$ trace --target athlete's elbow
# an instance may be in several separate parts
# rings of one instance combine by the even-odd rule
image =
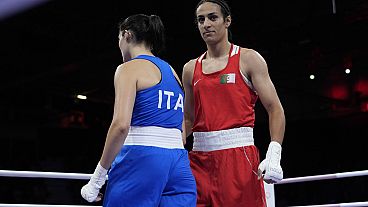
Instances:
[[[125,134],[128,133],[130,126],[130,122],[122,120],[113,120],[111,124],[111,128],[115,130],[119,133],[121,134]]]
[[[270,116],[274,117],[278,117],[277,120],[278,118],[281,122],[282,119],[282,122],[285,122],[285,116],[284,111],[282,106],[280,105],[279,107],[275,107],[272,111],[271,109]]]
[[[280,102],[276,103],[274,103],[266,104],[265,107],[268,113],[271,114],[284,114],[284,110]]]

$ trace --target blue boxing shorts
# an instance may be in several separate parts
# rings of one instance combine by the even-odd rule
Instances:
[[[105,207],[174,207],[196,207],[196,183],[189,165],[188,152],[184,149],[171,149],[151,146],[131,145],[124,145],[120,152],[113,163],[108,175],[108,180],[103,205]]]

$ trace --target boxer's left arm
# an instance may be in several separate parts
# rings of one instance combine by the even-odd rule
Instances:
[[[271,141],[266,155],[266,159],[262,161],[259,167],[259,177],[265,170],[264,180],[269,183],[274,183],[280,181],[283,177],[282,169],[280,165],[281,155],[281,145],[284,139],[285,125],[285,117],[283,108],[280,101],[273,83],[272,82],[268,72],[268,68],[265,59],[257,52],[247,48],[240,59],[244,69],[243,73],[249,77],[257,93],[262,104],[265,108],[268,114],[269,120],[269,126]]]

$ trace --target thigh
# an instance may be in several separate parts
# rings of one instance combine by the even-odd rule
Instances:
[[[164,149],[155,147],[137,146],[132,146],[122,154],[122,158],[118,164],[117,162],[109,173],[109,178],[104,200],[104,206],[114,207],[125,206],[123,207],[158,206],[163,190],[168,179],[168,175],[171,163],[171,161],[167,156]]]
[[[264,189],[262,180],[258,180],[257,171],[259,160],[258,151],[255,146],[248,146],[246,147],[242,147],[224,150],[215,155],[216,162],[218,163],[218,171],[217,184],[218,190],[214,196],[214,206],[247,206],[262,207],[266,206]]]
[[[173,156],[177,158],[177,160],[172,166],[170,172],[168,181],[164,189],[160,203],[160,207],[169,207],[173,206],[178,207],[196,207],[196,185],[194,177],[190,168],[187,150],[183,149],[172,149]]]
[[[201,206],[210,206],[211,204],[211,194],[213,190],[213,186],[211,184],[211,178],[214,172],[214,163],[211,154],[211,152],[205,152],[191,151],[189,154],[190,162],[190,166],[192,171],[195,178],[197,189],[197,207]]]

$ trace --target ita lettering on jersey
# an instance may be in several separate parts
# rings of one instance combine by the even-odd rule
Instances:
[[[230,73],[228,74],[224,74],[220,76],[220,83],[223,84],[235,83],[235,73]]]
[[[181,108],[182,113],[183,111],[183,97],[180,93],[178,94],[174,94],[174,92],[170,91],[165,91],[159,90],[158,93],[159,97],[158,104],[158,108],[160,109],[165,106],[162,106],[166,104],[166,110],[167,108],[168,110],[171,109],[178,110],[178,108]],[[177,99],[176,102],[175,106],[171,106],[171,98]],[[163,99],[166,98],[166,103],[163,103]]]

